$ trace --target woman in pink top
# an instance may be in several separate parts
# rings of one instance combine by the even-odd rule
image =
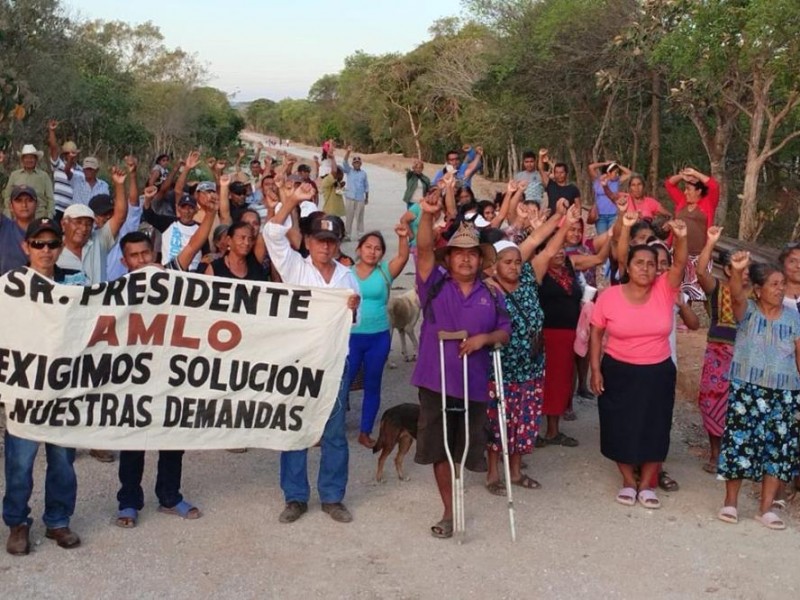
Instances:
[[[593,314],[590,346],[591,386],[598,399],[602,454],[616,462],[623,478],[623,485],[616,497],[617,502],[630,506],[638,500],[646,508],[660,508],[660,502],[650,485],[668,452],[676,379],[676,367],[672,360],[669,339],[674,323],[674,305],[687,259],[686,224],[676,219],[667,223],[675,238],[673,264],[666,273],[657,276],[658,253],[655,248],[645,245],[635,245],[630,248],[627,259],[628,282],[605,290],[598,298]],[[636,466],[640,466],[642,483],[637,495],[635,473]],[[601,361],[603,338],[607,333],[605,355]]]
[[[637,212],[640,218],[651,222],[656,215],[661,215],[672,218],[670,212],[663,207],[659,201],[654,198],[644,195],[645,182],[644,177],[638,174],[633,174],[628,185],[628,192],[614,192],[603,183],[604,190],[607,196],[615,202],[620,210],[631,212]]]

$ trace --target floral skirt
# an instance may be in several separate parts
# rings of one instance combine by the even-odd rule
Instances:
[[[543,391],[543,378],[537,378],[530,381],[519,383],[505,383],[503,387],[506,404],[507,434],[509,454],[528,454],[532,452],[539,429],[539,423],[542,413]],[[495,452],[502,452],[497,402],[496,385],[492,380],[490,384],[490,396],[491,400],[487,408],[488,418],[489,440],[488,449]]]
[[[708,342],[705,353],[700,383],[699,404],[705,429],[712,436],[721,437],[724,430],[727,411],[730,382],[728,376],[733,355],[734,345],[720,342]]]
[[[733,379],[730,383],[726,425],[721,444],[721,451],[718,464],[718,475],[723,479],[748,479],[759,482],[765,474],[789,482],[797,473],[797,465],[800,454],[800,429],[798,425],[797,412],[800,407],[800,391],[771,389]]]

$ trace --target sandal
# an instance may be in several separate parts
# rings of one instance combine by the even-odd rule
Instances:
[[[438,523],[431,527],[431,533],[433,537],[442,539],[451,538],[453,534],[453,523],[452,519],[441,519]]]
[[[783,499],[777,499],[772,501],[772,510],[785,510],[787,507],[787,501]]]
[[[202,515],[201,511],[196,507],[184,500],[172,507],[159,506],[158,511],[162,513],[177,516],[179,516],[184,519],[191,520],[199,519]]]
[[[540,483],[527,475],[522,474],[521,478],[515,481],[511,479],[511,484],[515,486],[524,488],[529,489],[538,489],[542,486]]]
[[[717,466],[715,463],[707,462],[702,467],[705,472],[712,474],[717,474]]]
[[[753,518],[766,527],[772,530],[782,530],[786,529],[786,524],[778,515],[770,511],[758,516],[758,515]]]
[[[738,524],[738,512],[736,507],[730,506],[724,506],[718,511],[717,518],[722,521],[731,524]]]
[[[577,417],[573,409],[568,409],[563,415],[562,417],[564,421],[573,421],[577,420]]]
[[[534,447],[537,448],[543,448],[547,446],[548,446],[548,440],[542,436],[537,436],[537,437],[534,443]]]
[[[134,508],[119,509],[115,523],[119,528],[133,528],[137,525],[138,511]]]
[[[559,432],[556,436],[552,438],[547,440],[548,444],[560,445],[566,447],[575,447],[579,445],[579,442],[574,438],[568,436],[561,432]]]
[[[637,498],[644,508],[653,510],[661,508],[661,503],[656,495],[653,490],[647,489],[643,489],[639,491]]]
[[[618,492],[616,496],[616,502],[626,506],[634,506],[636,502],[636,490],[631,487],[622,487]]]
[[[506,496],[506,490],[505,485],[502,481],[498,480],[490,483],[487,483],[485,487],[490,494],[497,496]]]
[[[658,484],[661,489],[667,492],[674,492],[679,490],[679,484],[675,480],[670,477],[666,471],[660,471],[658,478]]]

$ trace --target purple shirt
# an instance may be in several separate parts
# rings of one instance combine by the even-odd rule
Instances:
[[[469,336],[503,330],[510,334],[511,325],[502,294],[497,294],[496,299],[483,283],[476,281],[468,296],[464,297],[457,283],[452,280],[449,274],[435,266],[427,281],[423,281],[417,273],[416,284],[423,312],[418,358],[412,378],[413,385],[441,393],[441,384],[438,331],[466,330]],[[469,401],[488,402],[489,375],[492,365],[489,347],[484,347],[468,356]],[[445,341],[445,367],[447,396],[463,398],[463,383],[462,360],[458,356],[459,342]],[[427,308],[429,292],[435,285],[439,290]]]

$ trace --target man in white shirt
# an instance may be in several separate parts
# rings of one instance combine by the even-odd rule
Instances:
[[[355,311],[360,301],[358,283],[350,270],[336,261],[343,233],[341,221],[324,215],[313,221],[304,242],[310,254],[305,259],[291,247],[287,234],[291,226],[286,220],[299,204],[313,197],[314,190],[310,184],[301,184],[282,204],[275,216],[263,227],[263,234],[273,266],[279,273],[283,282],[295,285],[347,289],[353,292],[348,301],[348,307]],[[335,404],[326,424],[320,443],[321,447],[318,487],[323,510],[335,520],[344,523],[352,521],[352,515],[342,502],[347,486],[349,453],[345,428],[346,400],[347,394],[343,377]],[[281,454],[280,481],[286,504],[279,518],[282,523],[294,522],[307,512],[310,493],[307,471],[307,450],[285,452]]]

